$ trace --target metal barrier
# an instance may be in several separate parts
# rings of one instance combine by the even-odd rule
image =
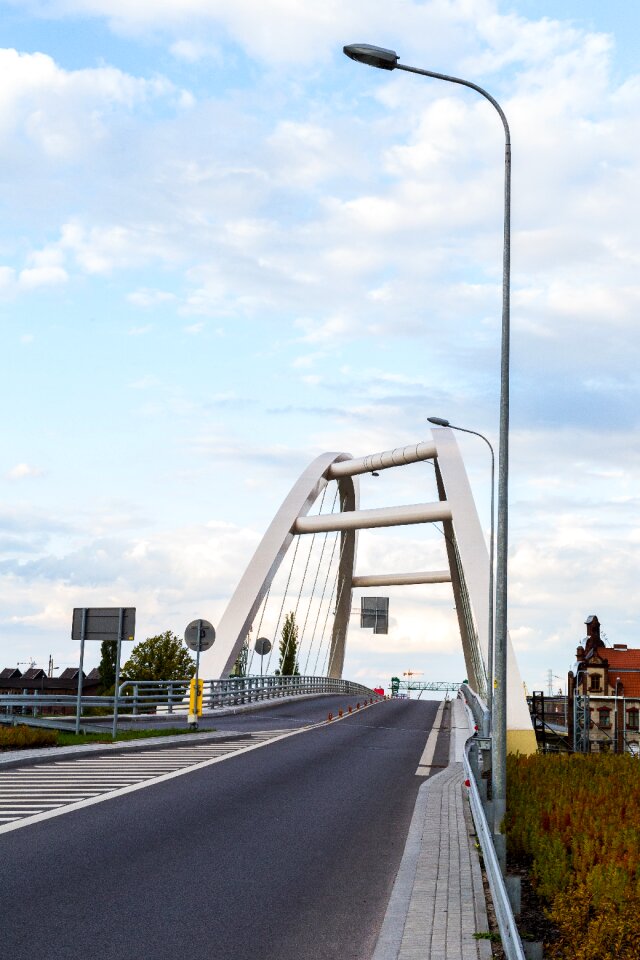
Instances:
[[[469,784],[469,795],[472,814],[481,847],[501,938],[502,947],[508,960],[526,960],[494,843],[494,837],[488,821],[493,819],[492,803],[487,799],[487,780],[480,775],[491,767],[491,749],[479,750],[478,736],[487,737],[490,731],[490,716],[485,703],[466,683],[460,686],[460,692],[477,728],[477,734],[468,740],[465,746],[463,765]]]
[[[227,707],[292,696],[309,696],[319,694],[334,694],[355,697],[381,699],[369,688],[349,681],[323,677],[297,676],[251,676],[204,681],[203,705],[205,712]],[[117,698],[118,712],[135,716],[150,713],[188,713],[190,679],[169,681],[150,681],[126,680],[119,686]],[[77,695],[37,694],[0,694],[0,721],[18,722],[21,716],[36,717],[62,710],[70,716],[76,713]],[[99,708],[113,711],[117,697],[82,696],[82,709]]]
[[[466,703],[472,713],[475,722],[481,735],[486,737],[490,735],[490,724],[491,720],[489,711],[484,700],[473,690],[469,687],[467,683],[463,683],[459,688],[464,697]]]
[[[469,754],[473,747],[473,737],[465,745],[464,765],[465,773],[470,783],[469,794],[471,809],[481,847],[497,920],[500,932],[502,947],[508,960],[525,960],[525,956],[493,842],[493,838],[486,819]]]

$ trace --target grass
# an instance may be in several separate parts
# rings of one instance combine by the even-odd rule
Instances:
[[[69,732],[23,725],[10,727],[0,727],[0,752],[9,750],[32,749],[43,747],[57,747],[114,742],[109,732],[105,731],[77,734]],[[160,729],[123,730],[118,732],[116,741],[128,741],[141,739],[181,735],[204,732],[213,732],[212,728],[195,731],[190,729],[169,727]]]
[[[194,734],[205,732],[213,732],[213,728],[195,730],[170,727],[171,728],[154,729],[126,730],[118,731],[116,741],[126,741],[149,738]],[[57,746],[64,746],[78,745],[96,743],[109,743],[114,742],[110,734],[106,732],[86,733],[77,734],[64,731],[58,731]]]

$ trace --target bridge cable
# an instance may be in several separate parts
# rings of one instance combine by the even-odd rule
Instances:
[[[314,675],[318,675],[316,672],[319,657],[326,631],[329,615],[331,611],[333,598],[336,592],[344,552],[349,537],[343,535],[338,564],[328,606],[324,624],[321,635],[320,645],[319,645],[314,668]],[[322,668],[322,675],[324,675],[331,643],[329,641]],[[341,596],[344,585],[344,580],[340,591],[340,595],[337,600],[334,610],[334,615]]]
[[[271,583],[270,583],[261,606],[261,613],[256,635],[256,639],[259,639],[261,635],[261,630],[264,617],[271,589]],[[251,647],[249,663],[247,667],[247,674],[251,676],[251,672],[255,650],[255,645]]]
[[[326,588],[331,569],[331,565],[337,542],[338,535],[336,534],[329,562],[322,592],[318,606],[318,610],[315,621],[313,630],[306,657],[304,671],[306,676],[307,667],[311,654]],[[312,589],[312,597],[313,597],[320,572],[322,562],[330,531],[326,531],[321,552]],[[331,514],[334,514],[339,491],[337,484],[331,511]],[[311,607],[310,603],[302,630],[302,638],[304,636]]]
[[[315,532],[310,538],[310,546],[306,561],[293,615],[295,624],[297,625],[297,618],[299,606],[303,591],[312,554],[316,539]],[[289,651],[293,634],[289,633],[282,657],[285,660]],[[318,512],[320,516],[324,503],[328,484],[325,484]],[[298,651],[303,635],[303,630],[298,643]],[[305,619],[305,626],[308,618],[308,606],[307,611],[307,616]],[[310,597],[309,604],[312,602]],[[296,655],[296,664],[298,659]]]
[[[296,540],[296,544],[294,550],[288,577],[279,612],[274,633],[274,639],[271,650],[269,654],[269,659],[267,665],[267,673],[269,673],[271,661],[277,640],[277,636],[279,627],[291,580],[296,557],[300,540],[299,535]]]

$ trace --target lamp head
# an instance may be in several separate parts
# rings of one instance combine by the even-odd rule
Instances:
[[[428,422],[438,426],[445,427],[449,427],[451,422],[443,418],[435,417],[428,417]]]
[[[356,61],[372,66],[387,70],[391,70],[395,69],[399,58],[395,51],[367,44],[352,44],[343,47],[343,51],[347,56]]]

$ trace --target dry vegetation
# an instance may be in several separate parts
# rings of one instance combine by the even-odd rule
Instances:
[[[507,828],[509,857],[527,867],[535,889],[558,936],[544,955],[560,960],[639,960],[640,948],[640,761],[627,755],[536,755],[529,757],[510,757],[508,769],[509,786]]]

